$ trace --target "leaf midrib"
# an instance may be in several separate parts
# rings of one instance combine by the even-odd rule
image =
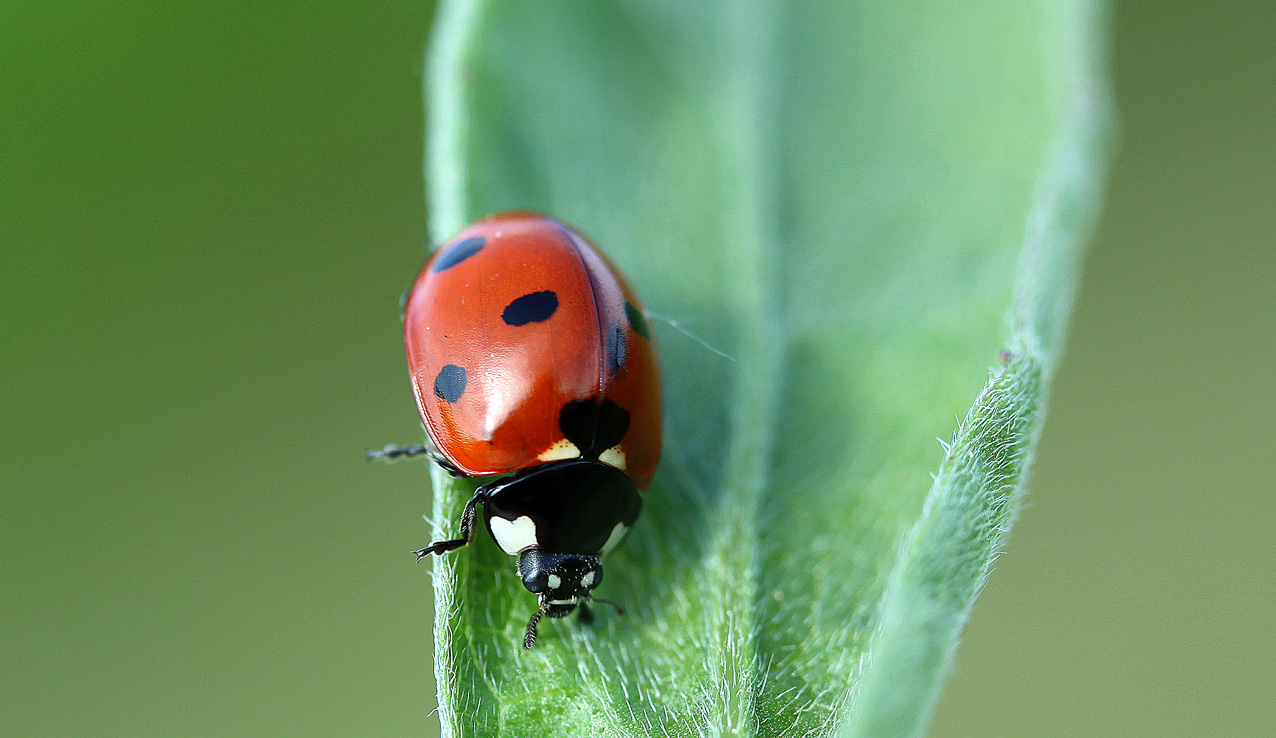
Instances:
[[[760,513],[770,474],[779,391],[782,386],[784,350],[779,288],[786,283],[780,276],[778,255],[783,239],[779,220],[780,174],[769,122],[781,107],[778,102],[776,38],[778,3],[727,4],[733,15],[724,23],[731,52],[718,70],[724,80],[722,110],[710,118],[722,123],[725,160],[737,169],[722,172],[730,194],[740,199],[725,211],[724,232],[734,232],[737,258],[730,260],[739,320],[733,411],[719,515],[721,525],[708,568],[717,578],[712,589],[721,598],[711,610],[713,639],[706,653],[720,694],[709,696],[716,724],[705,726],[721,735],[756,735],[758,725],[757,702],[761,685],[757,679],[761,666],[756,637],[760,571]]]

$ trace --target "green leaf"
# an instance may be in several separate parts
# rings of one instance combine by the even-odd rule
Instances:
[[[972,0],[962,3],[617,0],[443,1],[428,72],[430,123],[427,168],[433,235],[441,242],[471,220],[502,209],[534,209],[557,216],[586,232],[622,266],[653,313],[668,317],[730,358],[655,320],[666,389],[666,453],[637,529],[608,560],[600,595],[621,601],[629,614],[586,627],[568,620],[545,622],[537,649],[523,651],[520,637],[535,600],[522,589],[511,561],[488,540],[434,561],[439,711],[446,736],[914,735],[923,731],[960,631],[1009,526],[1036,438],[1097,188],[1105,105],[1095,42],[1095,10],[1081,0]],[[435,474],[435,538],[452,537],[473,484]]]

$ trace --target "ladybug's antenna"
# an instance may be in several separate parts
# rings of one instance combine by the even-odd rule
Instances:
[[[698,343],[710,351],[732,362],[737,361],[734,357],[716,348],[700,337],[685,328],[674,319],[653,312],[649,310],[644,310],[646,316],[666,323],[689,338]]]
[[[537,636],[537,626],[539,621],[548,610],[548,601],[542,594],[540,605],[537,611],[531,616],[527,629],[524,642],[524,648],[529,649],[533,648],[535,644]]]

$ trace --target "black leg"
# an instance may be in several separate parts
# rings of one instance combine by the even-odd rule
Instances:
[[[461,518],[460,531],[461,538],[450,540],[435,542],[424,548],[413,552],[417,557],[418,561],[431,554],[440,555],[472,543],[474,537],[477,512],[476,507],[478,502],[487,498],[489,491],[486,487],[479,487],[466,505]]]
[[[593,602],[599,602],[604,603],[614,608],[618,616],[622,616],[625,614],[624,610],[614,601],[607,599],[588,596],[588,601]],[[582,603],[582,608],[585,603]]]
[[[385,460],[390,461],[425,454],[435,463],[439,465],[448,475],[454,478],[464,478],[469,476],[456,467],[435,449],[424,445],[402,446],[391,444],[380,450],[371,450],[366,452],[367,460]]]
[[[419,455],[429,453],[429,449],[425,445],[402,446],[391,444],[379,450],[372,450],[366,451],[366,456],[369,461],[378,460],[385,460],[390,461]]]
[[[453,478],[466,478],[468,475],[456,467],[439,452],[432,448],[428,448],[426,452],[434,463],[441,467],[443,471]]]
[[[585,602],[580,602],[578,606],[578,619],[580,623],[587,625],[593,624],[594,620],[594,616],[592,611]]]

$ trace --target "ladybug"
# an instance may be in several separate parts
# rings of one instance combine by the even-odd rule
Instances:
[[[661,454],[661,390],[653,338],[637,295],[613,264],[583,236],[557,220],[534,213],[508,211],[470,225],[432,255],[406,297],[404,318],[407,362],[418,409],[433,446],[391,446],[368,454],[372,459],[428,454],[451,475],[493,479],[477,488],[461,514],[460,538],[435,542],[416,552],[418,558],[445,553],[473,543],[479,504],[488,531],[502,550],[515,557],[523,585],[539,599],[528,625],[523,646],[533,647],[541,617],[562,618],[578,608],[582,622],[593,621],[587,602],[615,603],[591,596],[603,577],[601,557],[616,547],[634,525]]]

